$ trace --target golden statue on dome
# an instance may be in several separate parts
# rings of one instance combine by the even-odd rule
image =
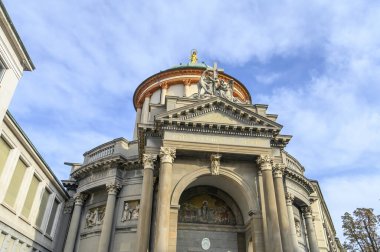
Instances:
[[[196,64],[198,59],[197,56],[197,52],[194,48],[192,51],[191,49],[190,62],[192,64]]]

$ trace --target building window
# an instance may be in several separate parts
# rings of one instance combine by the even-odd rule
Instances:
[[[41,228],[43,222],[43,218],[45,213],[48,201],[49,198],[51,193],[46,189],[45,189],[42,196],[41,203],[39,208],[38,215],[36,221],[36,226],[40,228]]]
[[[59,205],[59,201],[56,199],[55,198],[52,210],[50,215],[49,220],[47,227],[46,233],[51,236],[53,236],[52,233],[52,232],[54,221],[57,215],[57,210]]]
[[[7,142],[2,138],[0,136],[0,177],[4,169],[5,165],[6,162],[10,152],[11,148]]]
[[[30,214],[33,203],[35,199],[36,194],[40,181],[36,176],[37,175],[34,175],[30,184],[26,199],[24,203],[23,209],[21,214],[28,219]]]
[[[25,163],[20,159],[19,159],[16,166],[6,193],[4,201],[8,206],[14,207],[24,176],[26,172],[27,167]]]

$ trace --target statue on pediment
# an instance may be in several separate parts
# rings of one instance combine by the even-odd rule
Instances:
[[[230,80],[227,82],[223,80],[220,80],[219,83],[220,83],[216,88],[216,96],[219,96],[227,99],[231,101],[235,101],[236,100],[233,96],[233,80]]]
[[[212,96],[215,94],[215,87],[217,83],[220,81],[216,78],[214,73],[213,70],[207,69],[202,73],[202,74],[200,79],[198,83],[198,98],[204,98]]]
[[[203,99],[211,97],[216,96],[222,97],[230,101],[235,102],[239,102],[233,95],[234,86],[234,82],[232,79],[227,81],[219,78],[218,76],[218,72],[216,64],[215,64],[213,69],[206,69],[202,74],[199,80],[198,85],[198,92],[192,96],[194,98]]]

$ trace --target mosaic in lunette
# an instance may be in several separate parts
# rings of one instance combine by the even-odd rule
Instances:
[[[235,225],[236,221],[235,217],[229,206],[222,200],[213,196],[209,195],[198,195],[182,202],[179,212],[179,222],[186,223],[203,223],[208,224],[231,225]]]

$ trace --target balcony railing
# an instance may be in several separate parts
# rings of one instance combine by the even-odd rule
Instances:
[[[122,138],[118,138],[103,144],[85,153],[84,154],[84,161],[83,165],[86,165],[107,157],[116,155],[127,156],[128,145],[128,141],[126,139]]]

